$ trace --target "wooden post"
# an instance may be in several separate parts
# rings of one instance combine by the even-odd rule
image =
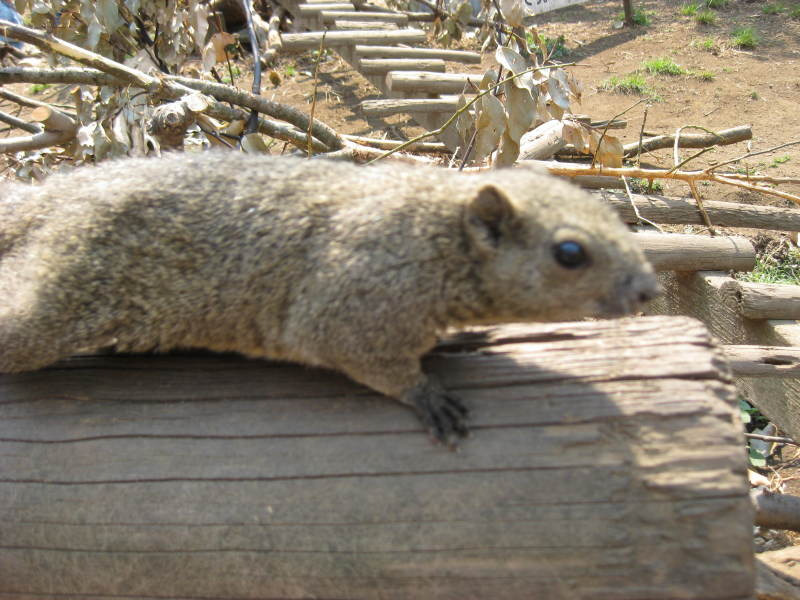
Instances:
[[[704,326],[689,318],[651,318],[508,327],[460,337],[425,362],[472,409],[472,436],[455,452],[433,445],[410,411],[335,374],[300,367],[212,355],[76,357],[39,372],[0,377],[0,597],[19,600],[74,598],[331,598],[440,600],[547,598],[750,599],[753,594],[752,515],[735,394]]]

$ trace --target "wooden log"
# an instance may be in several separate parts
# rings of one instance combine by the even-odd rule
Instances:
[[[752,139],[752,129],[746,125],[720,131],[716,134],[706,133],[680,133],[679,148],[702,148],[717,145],[727,145]],[[662,135],[643,139],[641,147],[642,152],[649,152],[657,149],[674,148],[675,135]],[[624,156],[632,156],[637,154],[639,150],[639,141],[624,144],[623,148]]]
[[[787,347],[748,345],[726,345],[722,349],[735,377],[791,377],[796,378],[800,377],[800,347]]]
[[[588,189],[624,189],[624,184],[621,179],[617,177],[597,175],[581,175],[573,177],[566,178],[579,186]],[[628,222],[633,223],[637,222],[634,214],[634,219]]]
[[[458,96],[444,96],[439,98],[419,98],[397,99],[366,100],[361,102],[361,109],[366,116],[380,117],[403,113],[415,114],[420,113],[439,113],[443,112],[451,114],[458,109]]]
[[[769,206],[761,206],[715,201],[704,201],[703,205],[712,223],[717,226],[766,229],[788,231],[800,231],[800,209]],[[642,217],[657,223],[668,224],[691,224],[704,225],[695,201],[661,196],[633,194],[633,198]],[[597,196],[612,205],[626,222],[635,223],[637,219],[629,198],[625,193],[606,192]]]
[[[397,147],[405,143],[405,141],[384,139],[345,134],[343,137],[348,140],[361,144],[385,150],[389,150]],[[405,148],[406,152],[427,152],[444,153],[449,151],[446,145],[438,142],[416,142]]]
[[[390,71],[409,70],[421,70],[431,72],[445,72],[445,61],[438,59],[360,59],[358,63],[358,69],[362,74],[383,75]]]
[[[455,453],[431,444],[411,412],[332,373],[218,355],[77,357],[38,373],[0,376],[0,596],[17,599],[96,598],[329,598],[451,600],[467,598],[515,599],[536,597],[570,598],[748,599],[753,591],[752,515],[734,390],[719,367],[718,353],[701,324],[684,318],[649,318],[500,328],[432,356],[427,364],[474,409],[474,435]]]
[[[368,21],[370,22],[338,19],[333,22],[333,28],[340,30],[398,30],[397,24],[390,22],[386,22]]]
[[[687,234],[668,234],[644,232],[635,234],[648,259],[657,271],[692,271],[709,270],[751,271],[755,264],[755,251],[751,243],[744,237],[709,237]]]
[[[800,347],[800,324],[792,320],[756,320],[743,317],[736,296],[730,292],[735,288],[735,281],[724,272],[666,272],[659,275],[664,291],[661,297],[649,303],[646,310],[647,314],[686,315],[697,318],[708,326],[712,334],[724,344],[794,347]],[[736,377],[736,384],[741,393],[793,439],[800,439],[800,378],[756,377]]]
[[[298,4],[297,9],[301,18],[317,17],[324,11],[328,11],[351,12],[356,10],[352,3],[342,2],[329,2],[327,3],[318,3]]]
[[[340,19],[345,19],[353,21],[360,21],[369,22],[374,21],[395,23],[404,26],[408,25],[408,19],[406,15],[399,13],[384,12],[344,11],[323,10],[318,14],[323,23],[332,23]]]
[[[411,48],[392,46],[355,46],[356,55],[362,58],[436,58],[448,61],[475,64],[480,64],[482,56],[478,53],[459,50],[451,50],[424,48]]]
[[[721,289],[726,293],[731,294],[738,306],[742,316],[752,319],[800,319],[800,286],[784,284],[770,284],[739,281],[732,280]]]
[[[475,93],[482,78],[482,74],[450,73],[430,73],[423,71],[397,71],[386,74],[386,84],[388,89],[393,92],[449,94],[459,94],[465,91]],[[474,86],[467,84],[470,80]]]
[[[416,29],[405,29],[395,31],[374,30],[376,31],[346,30],[328,31],[325,37],[325,47],[332,48],[332,47],[351,46],[358,44],[421,43],[427,39],[424,31]],[[323,32],[305,32],[307,33],[286,34],[282,35],[283,49],[290,51],[299,51],[319,48],[323,36]]]

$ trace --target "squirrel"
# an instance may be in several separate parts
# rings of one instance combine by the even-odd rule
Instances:
[[[70,355],[111,346],[121,352],[166,351],[175,348],[199,348],[302,363],[341,371],[354,380],[412,407],[436,440],[452,445],[467,432],[468,411],[458,398],[421,370],[420,360],[446,328],[523,321],[572,320],[589,316],[613,317],[627,314],[659,293],[657,280],[638,245],[613,210],[567,182],[528,168],[500,169],[469,175],[446,169],[402,164],[363,167],[338,161],[212,153],[114,161],[50,176],[42,185],[10,184],[0,189],[0,372],[11,373],[40,368]]]

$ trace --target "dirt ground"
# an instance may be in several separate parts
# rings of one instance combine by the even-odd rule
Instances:
[[[697,75],[645,75],[648,83],[661,99],[649,107],[645,130],[654,134],[673,133],[680,127],[695,125],[715,130],[750,124],[753,132],[752,148],[757,151],[800,139],[800,78],[796,70],[800,64],[800,19],[788,18],[788,10],[774,16],[763,13],[764,1],[731,0],[726,7],[716,11],[715,25],[697,25],[693,18],[679,15],[680,0],[636,0],[635,7],[646,12],[651,24],[631,29],[613,27],[622,11],[619,0],[593,1],[536,17],[539,32],[553,39],[563,34],[569,54],[563,60],[580,62],[573,70],[584,86],[583,101],[573,109],[597,120],[608,119],[630,107],[640,97],[602,91],[601,84],[611,76],[622,77],[642,69],[641,62],[667,56],[689,72],[714,74],[712,80],[703,80]],[[386,119],[365,119],[358,107],[361,100],[382,98],[374,88],[341,60],[335,57],[322,64],[316,116],[343,133],[396,137],[408,136],[422,132],[409,117],[399,116]],[[276,100],[307,108],[312,95],[311,61],[309,56],[282,59],[277,69],[281,75],[296,72],[270,93]],[[800,176],[800,144],[748,160],[747,165],[769,175]],[[751,193],[710,184],[700,190],[707,199],[734,201],[757,201]],[[762,39],[754,50],[741,50],[732,46],[731,31],[739,27],[753,27]],[[629,127],[618,132],[624,143],[638,139],[645,107],[643,103],[624,115]],[[703,155],[694,163],[697,167],[746,154],[748,145],[741,143]],[[448,72],[478,72],[497,65],[490,53],[480,66],[448,65]],[[672,150],[650,153],[645,159],[651,166],[672,166]],[[685,184],[663,184],[668,194],[688,195]],[[700,43],[710,39],[711,50]],[[683,159],[695,151],[683,150]]]

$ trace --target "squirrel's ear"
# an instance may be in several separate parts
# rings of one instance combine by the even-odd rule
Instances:
[[[508,233],[510,224],[514,218],[515,214],[514,208],[505,194],[493,185],[486,185],[470,200],[466,208],[465,217],[465,226],[469,235],[478,248],[484,252],[492,252],[497,249],[502,236]]]

